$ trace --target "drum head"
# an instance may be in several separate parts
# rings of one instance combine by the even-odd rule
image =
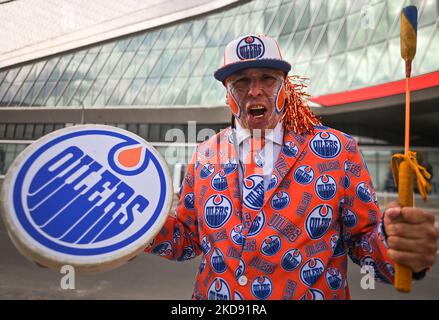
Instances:
[[[59,271],[63,265],[71,265],[79,272],[98,272],[112,269],[123,264],[143,251],[158,233],[165,222],[172,203],[172,186],[169,171],[166,163],[158,152],[146,141],[134,134],[118,128],[101,125],[80,125],[59,130],[45,136],[28,146],[16,159],[6,174],[1,194],[2,215],[8,234],[19,251],[27,258],[39,264]]]

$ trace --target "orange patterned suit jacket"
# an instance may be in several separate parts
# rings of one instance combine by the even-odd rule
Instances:
[[[238,171],[239,163],[234,143],[235,133],[230,127],[225,129],[205,142],[199,145],[189,165],[180,193],[180,198],[175,214],[171,214],[160,232],[146,251],[172,260],[185,261],[201,254],[201,261],[197,275],[192,299],[350,299],[347,278],[347,255],[357,264],[369,266],[368,274],[383,282],[393,283],[394,269],[387,253],[381,213],[368,171],[355,140],[342,132],[323,126],[317,126],[314,134],[297,135],[291,132],[284,135],[284,142],[264,197],[259,199],[264,203],[262,209],[256,213],[243,212]],[[246,200],[249,206],[258,199],[257,186],[253,186],[255,190],[254,196]]]

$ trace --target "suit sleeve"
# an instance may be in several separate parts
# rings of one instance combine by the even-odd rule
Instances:
[[[174,213],[170,213],[164,225],[149,247],[145,249],[145,252],[154,254],[170,260],[183,261],[191,259],[199,255],[201,251],[198,228],[197,211],[196,212],[194,187],[195,179],[195,162],[197,152],[195,152],[192,159],[189,163],[188,168],[179,193],[179,200]]]
[[[386,236],[383,227],[383,215],[380,211],[379,206],[370,176],[365,162],[356,143],[354,143],[355,148],[351,148],[346,161],[344,165],[345,169],[345,196],[341,209],[342,231],[342,238],[349,255],[354,263],[366,267],[369,274],[373,271],[376,280],[387,283],[393,283],[394,279],[394,272],[393,263],[387,254],[387,247]]]

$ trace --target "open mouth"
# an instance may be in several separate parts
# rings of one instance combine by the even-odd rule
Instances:
[[[261,105],[256,105],[258,106],[254,106],[250,107],[249,112],[249,114],[255,118],[262,118],[264,115],[266,111],[266,109],[265,107]]]

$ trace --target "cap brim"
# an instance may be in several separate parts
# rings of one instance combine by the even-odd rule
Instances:
[[[214,77],[219,81],[224,82],[224,80],[232,74],[241,70],[251,68],[269,68],[281,70],[287,74],[291,69],[291,65],[287,62],[283,60],[273,59],[258,59],[252,60],[241,61],[234,63],[229,64],[218,69],[214,73]]]

